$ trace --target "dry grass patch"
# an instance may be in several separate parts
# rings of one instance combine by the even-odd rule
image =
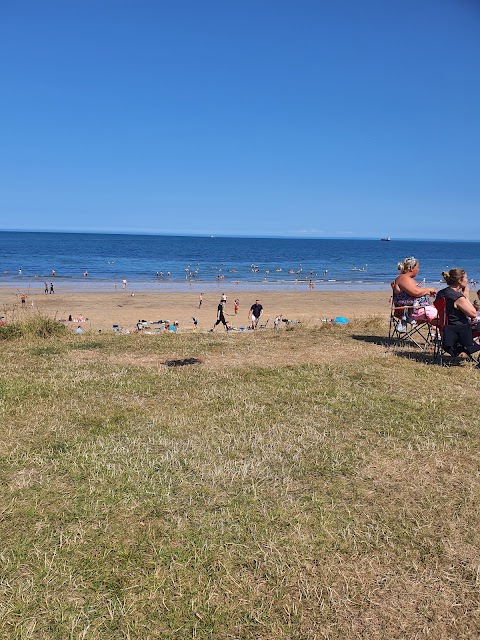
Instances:
[[[442,369],[405,357],[396,357],[382,347],[376,319],[348,327],[304,327],[288,333],[260,332],[253,335],[184,335],[148,340],[143,336],[70,336],[49,341],[26,339],[8,341],[0,367],[1,480],[0,625],[8,638],[72,638],[252,638],[474,638],[480,624],[476,551],[480,542],[478,460],[479,440],[475,404],[480,388],[479,372]],[[189,361],[192,357],[206,364],[165,367],[167,361]]]

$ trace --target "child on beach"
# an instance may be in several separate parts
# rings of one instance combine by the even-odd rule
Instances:
[[[477,298],[473,303],[473,305],[476,311],[476,317],[472,319],[471,323],[473,332],[477,332],[480,331],[480,290],[479,290],[475,293],[477,293]],[[478,341],[478,338],[475,339]]]
[[[476,291],[477,298],[473,303],[474,306],[477,311],[478,312],[480,311],[480,289]],[[477,318],[479,314],[477,313]]]

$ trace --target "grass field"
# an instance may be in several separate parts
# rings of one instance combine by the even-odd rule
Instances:
[[[46,338],[11,330],[0,342],[0,572],[0,637],[30,639],[228,639],[479,638],[480,621],[479,370],[466,367],[439,368],[408,348],[394,354],[381,343],[386,329],[382,320],[374,319],[347,326],[298,327],[294,331],[190,335],[52,335]]]

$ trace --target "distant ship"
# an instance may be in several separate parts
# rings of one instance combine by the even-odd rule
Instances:
[[[381,241],[391,241],[391,237],[389,235],[388,237],[382,238],[381,237]]]

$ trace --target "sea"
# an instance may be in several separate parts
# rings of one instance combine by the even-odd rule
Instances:
[[[418,281],[432,284],[441,282],[441,272],[453,267],[465,268],[470,279],[480,282],[480,243],[446,241],[359,239],[310,239],[176,236],[80,233],[26,232],[2,231],[0,235],[0,286],[22,290],[42,288],[54,279],[56,288],[71,291],[80,289],[112,291],[121,287],[124,278],[130,291],[180,291],[196,289],[200,292],[235,287],[245,290],[268,290],[286,291],[309,288],[312,282],[316,290],[384,290],[398,273],[397,262],[413,254],[420,262]]]

